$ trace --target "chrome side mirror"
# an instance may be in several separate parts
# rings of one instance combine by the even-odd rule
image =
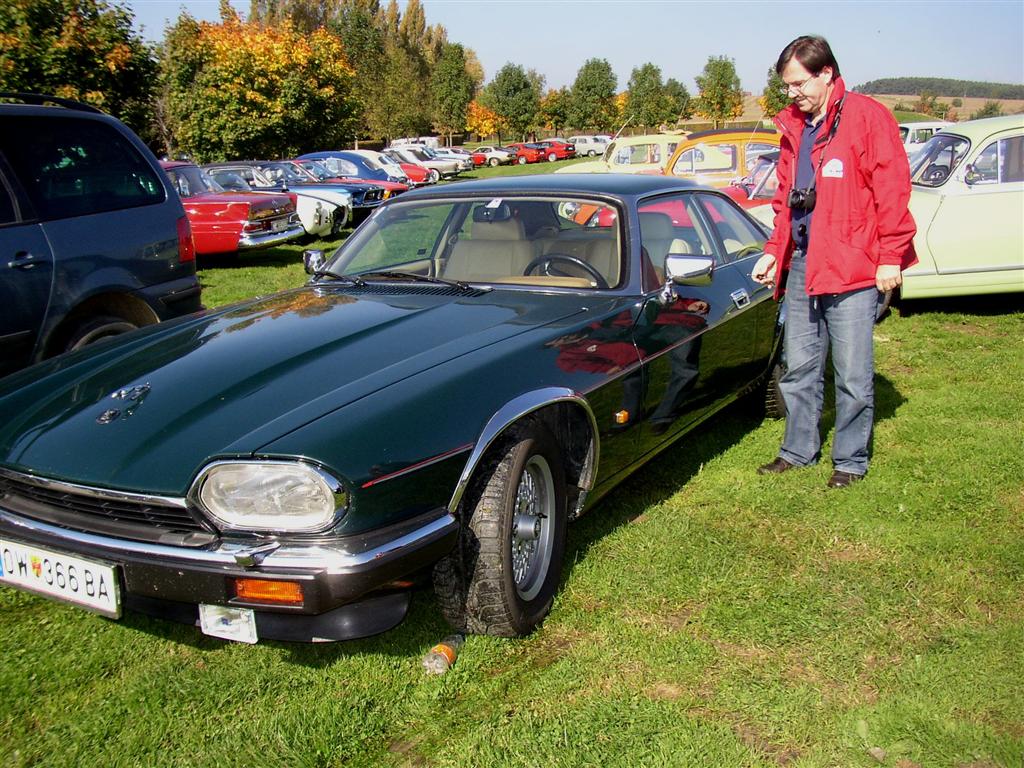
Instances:
[[[669,253],[665,262],[665,272],[667,281],[679,285],[703,286],[711,284],[714,268],[714,260],[711,256]]]
[[[318,249],[308,249],[303,251],[303,262],[306,273],[312,275],[322,271],[326,261],[323,250]]]

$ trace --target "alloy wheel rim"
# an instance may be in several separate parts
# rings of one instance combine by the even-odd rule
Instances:
[[[527,601],[537,597],[544,583],[551,563],[554,537],[553,517],[554,513],[554,484],[549,464],[543,456],[536,455],[531,457],[524,468],[516,491],[515,508],[510,539],[513,579],[520,598]]]

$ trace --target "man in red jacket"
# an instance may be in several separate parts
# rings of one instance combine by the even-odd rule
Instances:
[[[908,209],[910,191],[909,168],[894,117],[883,105],[865,96],[847,91],[834,55],[824,37],[798,37],[784,49],[775,66],[794,102],[776,116],[775,122],[782,135],[777,190],[773,200],[776,227],[751,275],[757,282],[776,285],[776,299],[786,292],[784,347],[786,371],[779,383],[788,412],[784,438],[777,459],[757,469],[760,474],[772,474],[815,464],[820,456],[819,424],[823,402],[825,362],[831,345],[835,379],[836,421],[832,449],[833,472],[827,487],[844,487],[867,474],[873,418],[873,327],[881,294],[902,284],[901,271],[917,262],[912,243],[916,228]]]

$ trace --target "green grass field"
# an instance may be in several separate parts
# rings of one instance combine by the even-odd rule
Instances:
[[[552,613],[539,632],[519,641],[470,636],[451,672],[437,679],[421,671],[421,656],[448,631],[428,590],[416,593],[406,622],[379,637],[332,645],[232,644],[204,637],[196,629],[131,615],[118,623],[9,589],[0,591],[0,765],[15,766],[622,766],[851,766],[1015,768],[1024,764],[1024,410],[1024,310],[1016,298],[905,304],[877,327],[877,422],[870,478],[840,492],[826,490],[827,465],[774,477],[757,477],[753,468],[774,456],[783,428],[738,403],[660,456],[570,528],[564,579]],[[299,246],[202,266],[204,299],[211,307],[304,282]]]

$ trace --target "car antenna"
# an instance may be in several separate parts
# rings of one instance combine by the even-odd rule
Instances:
[[[612,138],[612,141],[615,141],[628,124],[633,120],[634,115],[630,115],[622,125],[620,128]]]

